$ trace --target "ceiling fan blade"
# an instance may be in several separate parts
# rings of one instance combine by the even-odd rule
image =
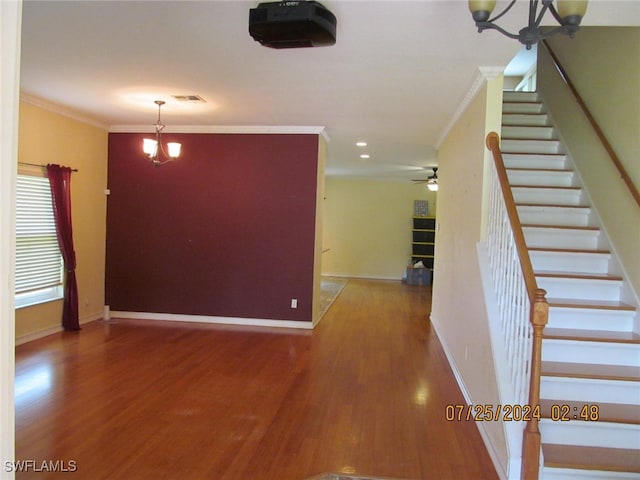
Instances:
[[[426,183],[429,181],[426,179],[411,179],[412,182],[419,183]]]

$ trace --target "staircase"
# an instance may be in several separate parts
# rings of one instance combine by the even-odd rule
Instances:
[[[541,102],[535,92],[504,92],[501,150],[539,287],[546,289],[549,306],[549,321],[543,340],[541,391],[541,430],[544,465],[540,478],[547,480],[574,479],[640,479],[640,336],[632,332],[637,308],[621,301],[628,287],[620,275],[617,260],[609,249],[608,242],[588,199]]]

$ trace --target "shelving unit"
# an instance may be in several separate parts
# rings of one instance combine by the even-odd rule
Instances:
[[[433,269],[436,226],[436,221],[435,217],[425,217],[413,216],[412,249],[411,263],[414,264],[421,260],[427,269]]]

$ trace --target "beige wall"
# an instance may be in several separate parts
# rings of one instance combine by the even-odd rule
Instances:
[[[640,64],[640,28],[604,27],[582,28],[574,39],[552,38],[551,46],[577,89],[610,142],[636,186],[640,189],[640,163],[638,155],[640,148]],[[633,200],[597,137],[559,77],[545,52],[540,48],[538,64],[538,87],[581,176],[614,248],[637,295],[640,290],[640,210]],[[631,292],[627,292],[626,301],[634,301]]]
[[[322,273],[357,277],[391,279],[401,279],[411,256],[413,203],[415,199],[427,200],[429,204],[429,214],[434,215],[436,204],[436,193],[428,191],[425,185],[416,185],[407,180],[399,181],[390,181],[328,177],[326,181],[324,207],[324,233],[323,248],[328,249],[322,256]]]
[[[103,129],[63,116],[22,101],[20,105],[18,157],[19,162],[38,164],[54,163],[78,169],[72,176],[72,217],[75,248],[76,252],[80,323],[103,317],[104,309],[104,282],[106,219],[106,201],[105,190],[107,183],[107,131]],[[51,333],[60,327],[62,306],[61,300],[16,310],[16,337],[19,342],[44,334]]]
[[[471,404],[500,404],[500,400],[490,341],[489,322],[483,292],[476,245],[483,239],[485,217],[483,179],[486,171],[485,138],[488,131],[499,129],[502,81],[500,77],[489,81],[489,87],[485,86],[472,101],[446,138],[438,152],[440,188],[438,195],[438,219],[440,226],[436,239],[435,264],[431,320]],[[505,433],[500,423],[482,423],[479,427],[495,463],[507,469],[507,451]]]
[[[318,136],[318,156],[317,179],[316,205],[315,241],[314,264],[313,305],[312,320],[314,324],[319,321],[322,313],[321,290],[321,274],[323,242],[324,212],[325,180],[325,171],[327,147],[325,138],[321,135]]]
[[[640,162],[637,155],[640,150],[640,61],[640,27],[585,27],[572,39],[561,37],[552,37],[549,42],[575,86],[617,153],[636,185],[640,185]]]

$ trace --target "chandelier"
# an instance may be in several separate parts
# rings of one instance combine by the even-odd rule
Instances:
[[[507,31],[493,22],[497,20],[507,13],[514,5],[517,0],[512,0],[508,6],[500,13],[494,17],[490,18],[492,12],[495,7],[496,0],[468,0],[469,9],[471,13],[479,32],[488,29],[494,29],[510,38],[519,40],[528,50],[533,45],[544,39],[559,33],[572,37],[579,29],[579,25],[587,9],[587,0],[557,0],[555,6],[553,0],[529,0],[529,12],[528,25],[523,28],[516,34]],[[542,32],[540,25],[543,17],[548,10],[561,26]],[[539,2],[543,6],[538,13]]]
[[[153,164],[157,166],[162,165],[170,161],[176,160],[180,155],[181,147],[181,143],[171,142],[167,143],[167,148],[166,151],[162,143],[162,131],[165,127],[165,125],[161,123],[161,108],[166,102],[157,99],[154,103],[158,106],[158,118],[155,127],[156,136],[155,139],[151,139],[147,138],[143,139],[143,150]]]

